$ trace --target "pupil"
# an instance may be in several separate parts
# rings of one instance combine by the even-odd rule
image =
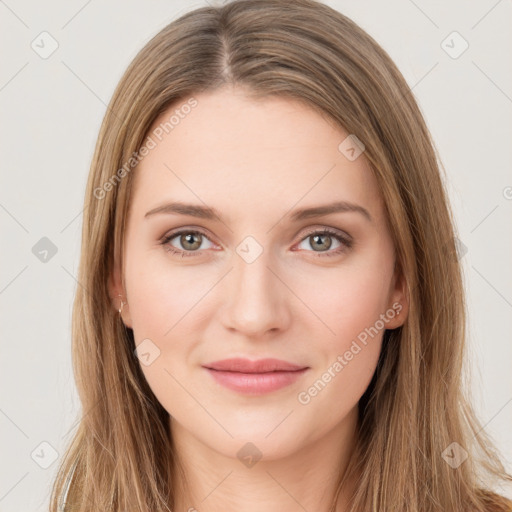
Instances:
[[[190,233],[189,234],[183,235],[182,238],[184,239],[184,246],[186,246],[185,244],[190,244],[195,245],[197,246],[197,242],[193,243],[195,242],[193,241],[196,236],[196,234]],[[198,247],[193,247],[193,248],[197,248]],[[200,243],[199,244],[200,246]]]
[[[314,235],[314,238],[316,244],[320,239],[320,241],[324,238],[330,238],[330,236],[328,235]],[[324,248],[329,249],[331,245],[331,243],[328,243],[326,248],[325,246]]]

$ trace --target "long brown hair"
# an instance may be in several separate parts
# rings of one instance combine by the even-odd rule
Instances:
[[[75,377],[82,408],[79,424],[60,466],[51,497],[51,511],[171,511],[177,491],[168,482],[181,480],[168,427],[168,414],[150,390],[134,354],[133,332],[124,326],[112,304],[108,286],[115,262],[122,262],[125,224],[136,166],[155,119],[172,105],[193,103],[194,95],[230,84],[242,85],[254,98],[277,96],[301,101],[361,140],[383,196],[397,254],[397,264],[407,283],[410,307],[406,323],[400,328],[386,332],[376,372],[359,405],[360,432],[350,470],[360,473],[350,511],[397,511],[424,512],[512,510],[511,504],[490,488],[511,479],[466,397],[465,334],[465,307],[460,266],[456,256],[454,222],[443,184],[443,172],[430,136],[411,90],[389,56],[371,37],[349,19],[326,5],[310,0],[236,0],[221,7],[205,7],[187,13],[164,28],[137,55],[118,84],[105,115],[96,146],[85,196],[81,256],[73,317],[72,352]],[[457,468],[446,462],[455,452],[469,455]]]

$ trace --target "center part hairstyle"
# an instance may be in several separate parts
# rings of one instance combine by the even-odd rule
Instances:
[[[90,170],[85,197],[80,265],[72,322],[72,352],[73,368],[82,408],[78,425],[69,442],[52,489],[50,512],[124,511],[158,512],[173,510],[177,489],[170,484],[183,478],[168,427],[169,415],[156,398],[145,379],[136,355],[133,331],[124,326],[107,288],[116,261],[122,265],[125,227],[141,148],[145,145],[154,120],[174,105],[194,104],[196,95],[233,85],[242,88],[254,100],[277,97],[303,102],[327,120],[360,139],[382,195],[396,251],[396,267],[406,280],[409,305],[408,317],[403,327],[385,331],[380,357],[373,379],[359,402],[359,435],[348,470],[360,473],[350,511],[357,512],[474,512],[512,510],[492,486],[512,479],[478,420],[466,395],[469,384],[465,362],[465,308],[462,277],[456,249],[454,224],[433,142],[410,88],[386,52],[356,24],[332,8],[312,0],[236,0],[221,7],[203,7],[190,12],[173,21],[148,42],[131,63],[116,88],[103,119]],[[454,442],[469,454],[467,459],[455,469],[446,462],[443,453]]]

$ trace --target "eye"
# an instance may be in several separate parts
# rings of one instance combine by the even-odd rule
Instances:
[[[206,249],[209,247],[204,247],[202,243],[206,240],[210,241],[207,236],[200,231],[194,230],[181,230],[181,231],[170,233],[163,238],[161,242],[169,252],[183,256],[195,256],[195,253],[202,249]],[[176,247],[171,243],[174,239],[178,239],[176,241],[181,247]]]
[[[315,252],[315,257],[334,256],[340,254],[351,248],[353,243],[351,237],[343,233],[327,228],[314,230],[310,232],[301,241],[299,245],[305,243],[310,247],[305,249],[308,252]],[[197,256],[200,250],[211,248],[202,246],[205,240],[211,242],[206,234],[197,230],[190,230],[183,229],[181,230],[167,234],[161,241],[167,251],[171,253],[182,257]],[[334,239],[338,242],[339,246],[332,250],[330,250],[333,244],[331,239]],[[174,244],[178,244],[177,248]]]
[[[306,244],[312,251],[318,253],[314,256],[322,257],[327,256],[334,256],[346,251],[352,247],[352,241],[349,236],[337,231],[332,230],[328,228],[323,229],[310,232],[301,242]],[[332,241],[333,237],[340,245],[334,250],[330,250],[333,244]]]

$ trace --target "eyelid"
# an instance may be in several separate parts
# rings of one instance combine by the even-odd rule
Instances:
[[[301,237],[300,242],[306,237],[314,233],[325,231],[335,233],[352,241],[352,236],[345,231],[338,228],[335,228],[324,225],[316,225],[306,228],[306,231],[301,230],[293,237],[295,238],[303,231],[302,239]],[[196,232],[201,234],[213,242],[212,238],[204,228],[189,226],[185,226],[173,229],[163,235],[160,240],[166,240],[184,232],[188,233],[192,233]]]
[[[353,237],[344,231],[337,228],[333,228],[326,226],[316,226],[314,227],[308,228],[308,231],[302,235],[297,245],[308,239],[311,236],[316,234],[327,235],[338,240],[341,245],[339,248],[333,250],[321,251],[306,251],[304,252],[316,254],[314,257],[324,257],[338,256],[352,249],[354,242]]]
[[[160,243],[165,244],[179,235],[186,234],[199,234],[201,235],[212,243],[216,245],[220,245],[213,241],[211,236],[202,228],[186,227],[177,228],[168,232],[160,239]],[[195,251],[186,251],[191,253]],[[199,252],[198,250],[194,252]]]
[[[317,252],[318,256],[326,255],[327,256],[338,254],[344,250],[350,249],[353,244],[353,239],[351,235],[339,229],[321,225],[317,225],[308,228],[302,235],[300,239],[295,245],[299,244],[314,234],[326,234],[333,237],[337,237],[343,246],[342,250],[338,249],[330,251],[321,251]],[[166,233],[160,240],[161,245],[168,245],[170,241],[181,234],[199,234],[203,236],[213,244],[220,245],[213,241],[203,228],[184,226]],[[176,248],[169,245],[172,249],[171,252],[191,255],[200,254],[203,250],[193,251],[188,251]],[[305,251],[314,253],[316,251]]]
[[[327,226],[323,225],[318,225],[311,227],[307,228],[306,232],[302,235],[301,242],[305,238],[309,236],[318,232],[324,232],[342,237],[348,241],[352,242],[352,236],[347,233],[347,232],[340,229]]]

